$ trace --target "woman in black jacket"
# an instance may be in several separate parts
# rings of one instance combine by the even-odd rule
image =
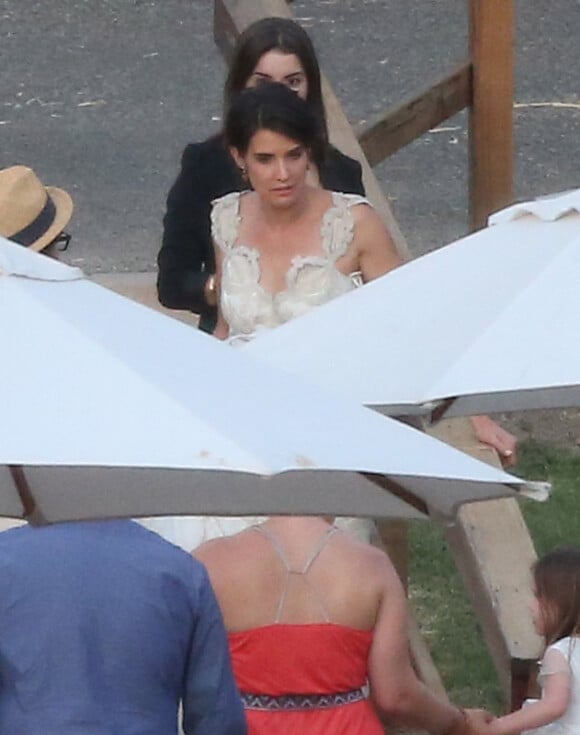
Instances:
[[[202,142],[188,145],[183,152],[180,172],[168,195],[162,245],[158,257],[158,296],[161,303],[168,308],[189,310],[200,314],[200,328],[211,333],[216,321],[215,261],[210,229],[211,201],[230,192],[249,188],[225,146],[221,133]],[[329,144],[321,88],[320,68],[310,39],[302,28],[291,20],[283,18],[265,18],[249,26],[241,35],[234,53],[224,92],[224,103],[226,114],[233,96],[244,88],[255,86],[263,81],[283,82],[309,103],[322,122],[326,141],[326,154],[321,166],[311,171],[312,182],[330,190],[364,195],[361,165]]]

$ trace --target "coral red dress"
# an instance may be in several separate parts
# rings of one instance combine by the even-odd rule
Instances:
[[[330,622],[325,614],[326,622],[303,624],[290,624],[279,622],[253,629],[230,633],[229,640],[235,677],[243,699],[249,726],[249,735],[384,735],[384,730],[366,694],[368,656],[372,640],[372,631],[359,630]],[[303,570],[298,572],[290,569],[282,551],[273,537],[264,529],[255,528],[270,539],[284,562],[288,575],[305,575],[329,538],[337,529],[333,528],[326,534]],[[281,599],[276,620],[280,618],[286,595],[286,588]]]

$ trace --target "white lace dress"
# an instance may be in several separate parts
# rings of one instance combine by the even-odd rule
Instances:
[[[336,268],[336,263],[346,252],[353,238],[354,226],[352,206],[369,203],[361,196],[332,193],[332,204],[323,216],[321,224],[321,255],[295,256],[286,275],[286,289],[273,295],[261,286],[260,252],[256,249],[238,242],[241,193],[235,192],[215,201],[212,213],[212,233],[214,241],[223,253],[220,306],[222,313],[229,326],[231,340],[251,338],[257,330],[275,327],[345,293],[361,283],[360,273],[345,275]]]
[[[253,338],[259,330],[273,328],[361,285],[362,281],[359,273],[345,275],[337,269],[336,263],[346,252],[353,239],[354,231],[353,206],[369,203],[361,196],[333,192],[331,205],[321,220],[321,255],[295,256],[286,275],[286,289],[274,295],[262,287],[260,256],[258,249],[237,242],[240,223],[240,200],[244,193],[234,192],[214,201],[211,217],[213,239],[222,252],[222,272],[220,298],[221,311],[230,328],[230,343],[237,346]],[[188,517],[143,518],[142,523],[172,542],[189,551],[204,541],[220,535],[229,535],[266,519],[254,517]],[[373,525],[364,519],[338,519],[337,524],[366,540],[370,540]]]

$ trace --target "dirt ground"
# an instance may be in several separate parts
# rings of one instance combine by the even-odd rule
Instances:
[[[508,413],[502,414],[496,417],[505,428],[513,432],[520,441],[527,439],[550,442],[562,447],[575,448],[580,452],[580,409],[543,410]]]

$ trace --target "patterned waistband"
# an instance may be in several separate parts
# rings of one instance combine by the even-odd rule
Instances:
[[[245,709],[250,710],[277,711],[304,711],[331,708],[355,703],[367,699],[363,688],[359,688],[345,692],[322,694],[299,694],[274,696],[242,692],[241,697]]]

